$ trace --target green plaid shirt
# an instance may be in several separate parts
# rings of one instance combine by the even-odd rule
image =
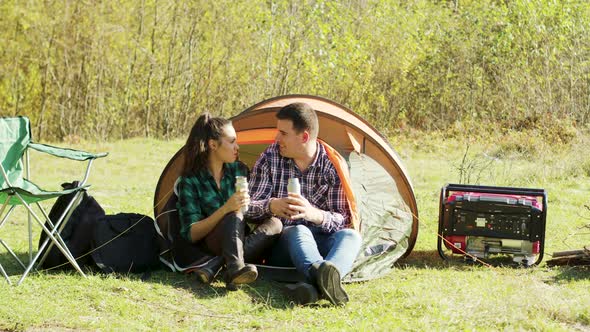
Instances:
[[[193,224],[210,216],[224,204],[235,192],[235,176],[247,176],[248,171],[247,166],[240,162],[224,164],[223,175],[220,184],[219,190],[214,179],[207,169],[201,170],[197,175],[179,178],[177,186],[177,191],[178,199],[177,206],[181,227],[180,232],[183,237],[191,242],[190,229]]]

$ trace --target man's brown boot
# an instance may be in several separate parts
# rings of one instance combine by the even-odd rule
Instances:
[[[350,300],[342,285],[340,273],[335,265],[328,261],[324,261],[320,264],[315,263],[311,266],[310,274],[313,280],[314,279],[321,294],[333,304],[338,305],[343,305]]]

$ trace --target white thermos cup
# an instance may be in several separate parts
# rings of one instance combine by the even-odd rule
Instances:
[[[248,185],[247,178],[244,176],[236,176],[236,180],[235,185],[236,192],[244,191],[248,191]],[[242,214],[246,213],[248,210],[248,206],[243,206],[245,207],[241,207],[240,212],[241,210]]]
[[[301,195],[301,188],[300,183],[298,178],[289,178],[287,187],[288,193],[292,193]]]

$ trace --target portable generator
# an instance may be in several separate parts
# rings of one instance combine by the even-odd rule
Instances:
[[[451,184],[447,184],[441,189],[437,244],[439,255],[444,259],[448,259],[442,244],[452,253],[462,255],[467,259],[486,258],[494,254],[511,255],[514,262],[528,266],[540,263],[543,257],[544,243],[547,209],[547,195],[545,189],[535,189]]]

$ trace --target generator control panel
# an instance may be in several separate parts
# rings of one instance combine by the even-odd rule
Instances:
[[[446,201],[444,215],[444,224],[445,232],[450,235],[460,234],[465,235],[485,236],[527,240],[538,240],[541,235],[541,223],[542,211],[539,203],[534,198],[522,199],[507,198],[503,199],[496,196],[462,193],[448,197]]]

